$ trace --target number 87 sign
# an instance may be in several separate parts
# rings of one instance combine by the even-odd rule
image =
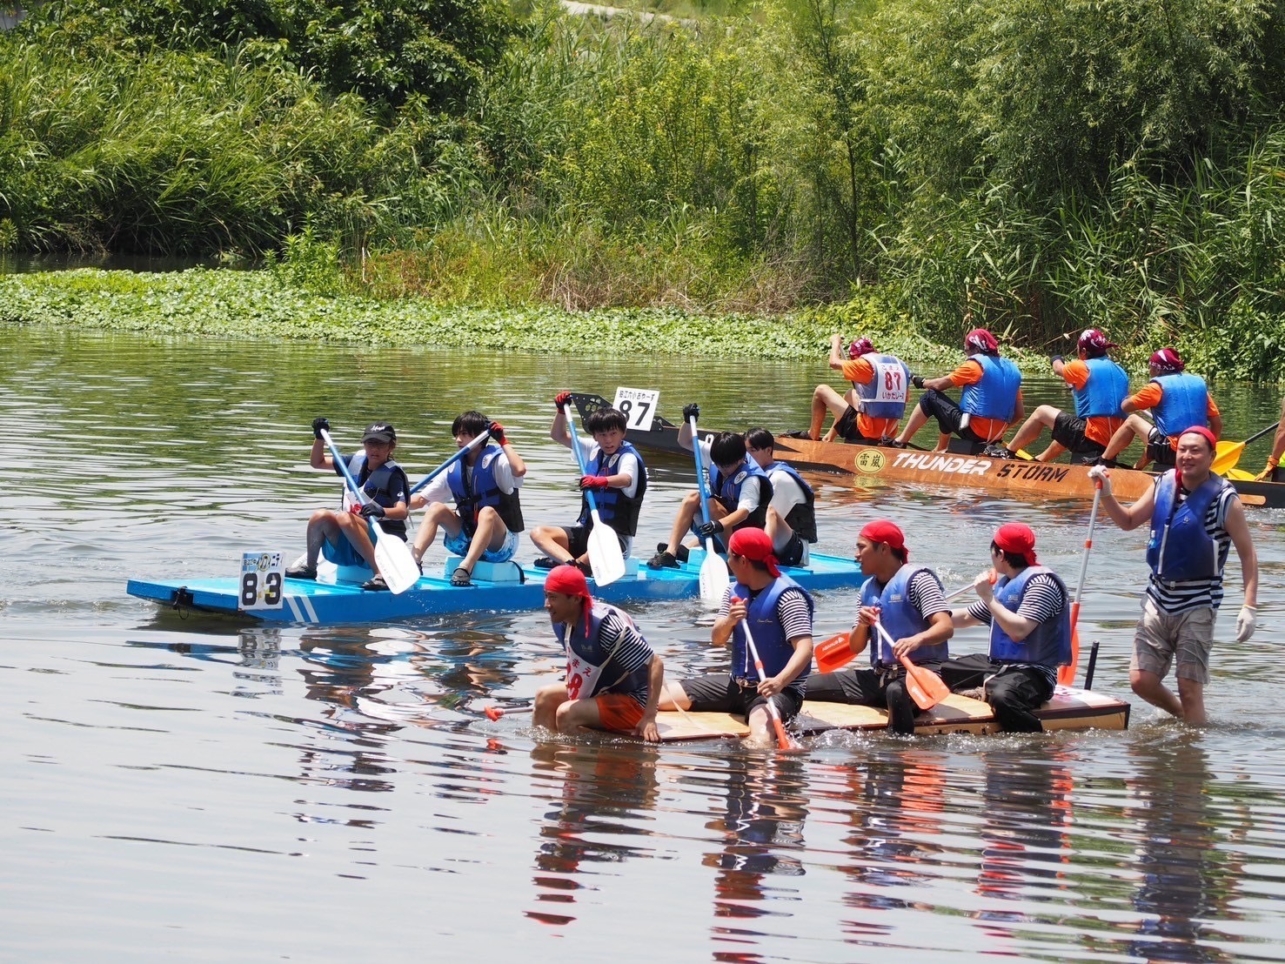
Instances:
[[[283,586],[284,570],[281,553],[243,553],[239,586],[238,608],[243,611],[282,608],[284,599],[282,590]]]
[[[612,406],[624,414],[627,422],[627,428],[636,431],[651,431],[654,416],[657,410],[659,391],[618,387]]]

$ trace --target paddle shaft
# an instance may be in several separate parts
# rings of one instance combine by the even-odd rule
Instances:
[[[582,477],[587,475],[586,463],[575,426],[571,419],[569,404],[564,404],[561,410],[570,436],[571,447]],[[595,497],[591,489],[585,489],[584,493],[588,506],[596,524],[600,522],[597,516],[597,509]]]
[[[410,489],[410,495],[415,494],[422,490],[434,479],[483,443],[491,436],[489,428],[451,456],[439,466],[430,472]]]
[[[692,432],[692,440],[694,456],[698,479],[697,479],[703,523],[707,523],[711,521],[710,517],[706,487],[707,474],[703,462],[698,434],[697,419],[693,414],[688,421]],[[712,543],[712,538],[707,540]]]
[[[932,693],[924,674],[936,680],[940,680],[932,672],[916,665],[906,656],[897,656],[906,673],[906,688],[912,699],[921,710],[929,710],[949,694],[943,682],[937,687],[940,691],[939,696]],[[890,649],[894,648],[895,642],[880,621],[875,626],[879,634]]]
[[[320,433],[331,454],[335,464],[340,470],[349,489],[357,499],[360,505],[364,506],[372,501],[358,484],[349,469],[346,461],[331,437],[327,429],[321,429]],[[368,527],[373,531],[373,538],[377,541],[380,536],[385,534],[381,526],[373,520],[368,520]]]
[[[1069,664],[1058,669],[1058,683],[1067,686],[1073,685],[1078,666],[1079,658],[1079,644],[1077,626],[1082,594],[1098,511],[1100,505],[1102,490],[1101,480],[1095,483],[1095,491],[1080,572],[1070,614],[1071,642],[1071,655]]]
[[[781,749],[788,749],[794,746],[793,742],[786,732],[778,710],[772,698],[768,697],[765,702],[777,737],[778,745]],[[766,681],[767,675],[748,625],[748,614],[741,624],[749,651],[759,677],[761,681]]]

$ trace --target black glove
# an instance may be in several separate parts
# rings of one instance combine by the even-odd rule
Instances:
[[[911,378],[911,382],[914,387],[918,389],[924,389],[924,380],[923,376],[916,374],[912,374]]]
[[[684,421],[689,421],[693,418],[699,419],[700,411],[698,403],[690,403],[685,405],[682,411]]]
[[[491,421],[488,427],[491,439],[501,446],[506,445],[506,440],[503,426],[499,423],[495,421]]]
[[[556,395],[554,401],[556,411],[561,412],[564,406],[571,402],[573,394],[569,391],[562,391]]]
[[[1058,354],[1052,355],[1050,360],[1052,364],[1056,364],[1064,361],[1063,355]]]
[[[323,430],[328,432],[330,429],[330,424],[326,417],[316,417],[312,423],[312,427],[314,434],[314,438],[319,440],[322,438],[321,433]]]
[[[367,519],[381,519],[385,517],[386,513],[385,507],[373,501],[362,506],[360,512],[363,517]]]
[[[697,531],[702,538],[711,538],[724,530],[723,522],[715,520],[701,525],[697,527]]]

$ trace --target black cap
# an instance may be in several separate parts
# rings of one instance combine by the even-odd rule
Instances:
[[[396,441],[396,435],[394,427],[390,424],[385,422],[375,422],[366,429],[361,442],[372,441],[387,442],[391,443]]]

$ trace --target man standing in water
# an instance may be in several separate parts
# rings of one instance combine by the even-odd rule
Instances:
[[[1223,599],[1223,573],[1231,544],[1235,546],[1242,570],[1244,601],[1236,622],[1236,642],[1246,642],[1255,631],[1258,575],[1255,552],[1242,505],[1232,485],[1211,471],[1217,439],[1208,427],[1190,427],[1178,437],[1175,467],[1158,478],[1153,488],[1126,509],[1112,495],[1108,471],[1099,465],[1089,475],[1102,483],[1102,507],[1120,528],[1130,531],[1150,519],[1147,560],[1152,570],[1136,632],[1130,671],[1130,685],[1138,696],[1192,725],[1202,725],[1207,721],[1203,692],[1209,678],[1208,665],[1216,613]],[[1177,696],[1162,682],[1176,656]]]

